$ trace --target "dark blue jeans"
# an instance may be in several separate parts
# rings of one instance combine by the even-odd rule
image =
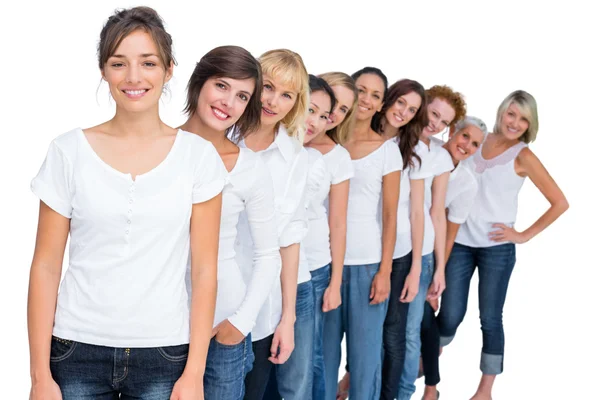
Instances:
[[[238,344],[234,345],[227,345],[217,342],[215,338],[211,340],[208,352],[205,372],[204,377],[204,390],[205,400],[240,400],[244,398],[245,389],[244,380],[246,375],[252,368],[254,358],[252,347],[251,335],[250,334]]]
[[[391,278],[391,288],[388,307],[383,328],[383,346],[384,354],[382,374],[381,399],[385,400],[389,399],[392,400],[396,398],[399,388],[401,374],[403,369],[406,350],[406,333],[407,319],[409,308],[409,303],[402,303],[399,301],[404,285],[412,264],[412,251],[406,256],[393,260]]]
[[[98,400],[138,399],[151,400],[165,400],[170,398],[174,385],[182,374],[186,364],[189,348],[188,344],[153,348],[116,348],[93,345],[52,337],[50,367],[53,378],[59,386],[64,400],[76,400],[91,398]]]
[[[516,262],[515,244],[510,243],[489,247],[475,248],[455,243],[446,267],[446,289],[442,295],[441,308],[437,320],[440,333],[440,342],[442,346],[449,344],[455,335],[458,327],[463,320],[466,312],[471,277],[477,267],[479,276],[479,307],[483,344],[480,367],[483,374],[496,375],[502,373],[503,369],[504,345],[504,335],[502,315],[510,277]]]
[[[425,378],[425,385],[434,386],[440,382],[439,365],[439,354],[440,340],[439,331],[434,310],[427,301],[425,305],[423,318],[421,326],[421,353],[423,365],[423,370]]]
[[[331,277],[331,263],[325,266],[311,272],[313,286],[314,300],[314,314],[315,320],[313,352],[313,400],[325,399],[325,388],[326,384],[325,373],[325,366],[323,352],[323,327],[325,314],[322,310],[324,293],[329,285]]]

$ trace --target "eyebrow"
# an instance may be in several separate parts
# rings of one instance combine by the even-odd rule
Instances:
[[[140,54],[139,56],[144,58],[147,57],[152,57],[150,56],[158,57],[158,55],[151,53],[143,53],[145,54]],[[110,57],[121,58],[126,58],[126,56],[124,55],[119,54],[115,54]]]
[[[319,110],[320,110],[320,107],[314,103],[313,102],[309,103],[315,108]]]

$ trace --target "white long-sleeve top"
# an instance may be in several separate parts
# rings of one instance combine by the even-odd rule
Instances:
[[[222,207],[219,242],[218,286],[214,322],[213,327],[226,319],[241,332],[246,335],[252,331],[260,310],[268,297],[270,291],[279,275],[281,263],[275,214],[273,187],[269,171],[259,155],[246,148],[241,148],[236,164],[226,177],[222,197]],[[246,213],[249,228],[252,239],[252,266],[246,281],[236,261],[235,243],[238,233],[237,228],[239,217],[242,212]],[[188,268],[187,291],[191,294]]]
[[[290,137],[281,124],[274,141],[267,149],[257,152],[267,166],[271,175],[275,198],[275,212],[279,247],[285,247],[301,242],[308,230],[308,225],[303,200],[306,187],[308,172],[308,154],[300,142]],[[282,310],[282,295],[280,279],[277,279],[259,313],[255,327],[252,331],[252,340],[256,341],[273,334],[281,318]],[[253,241],[246,212],[242,212],[238,224],[238,238],[235,243],[236,259],[248,284],[252,267]],[[242,139],[238,145],[242,148],[247,147]]]

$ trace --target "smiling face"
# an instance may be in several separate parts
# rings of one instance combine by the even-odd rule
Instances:
[[[525,115],[521,111],[513,102],[506,110],[502,116],[500,127],[500,133],[505,136],[509,140],[517,140],[526,132],[529,127],[529,122]]]
[[[118,109],[122,109],[131,112],[141,112],[158,107],[158,102],[162,94],[163,87],[171,78],[173,69],[172,65],[166,68],[162,64],[156,44],[149,34],[141,30],[137,30],[125,37],[118,46],[113,55],[109,57],[102,71],[103,77],[107,82]]]
[[[416,92],[410,92],[401,96],[386,110],[385,117],[387,122],[395,128],[399,128],[405,125],[412,120],[418,111],[421,105],[421,98]]]
[[[281,121],[292,109],[296,103],[299,93],[291,87],[286,85],[280,80],[275,77],[267,75],[263,75],[263,88],[261,98],[262,105],[261,124],[269,125],[273,125]]]
[[[484,134],[481,129],[473,125],[468,125],[460,130],[451,134],[446,147],[454,161],[457,162],[463,161],[475,153],[484,140]]]
[[[383,98],[385,91],[385,84],[379,76],[371,73],[365,73],[356,78],[356,85],[358,93],[357,120],[364,120],[371,119],[377,111],[381,111],[383,104]]]
[[[308,143],[315,138],[325,133],[327,125],[328,118],[330,114],[331,104],[331,98],[323,91],[318,91],[311,93],[307,119],[306,120],[306,134],[304,137],[304,144]]]
[[[206,81],[201,90],[198,99],[198,105],[195,113],[200,119],[203,125],[216,131],[223,132],[236,123],[243,114],[253,93],[255,86],[255,82],[253,78],[241,80],[223,77],[220,78],[214,77]]]
[[[438,134],[448,127],[449,127],[456,114],[455,111],[448,102],[440,98],[435,98],[432,102],[428,104],[427,108],[429,123],[423,130],[423,135],[427,137]]]
[[[333,129],[342,123],[352,108],[354,101],[354,92],[348,88],[340,85],[335,85],[337,86],[332,86],[337,102],[332,112],[329,116],[329,120],[327,124],[327,130]]]

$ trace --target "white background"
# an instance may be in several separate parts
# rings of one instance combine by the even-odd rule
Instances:
[[[301,54],[310,73],[338,70],[350,73],[369,64],[383,69],[391,83],[403,77],[419,80],[425,87],[445,83],[466,95],[469,114],[483,118],[491,129],[498,104],[511,91],[524,88],[538,100],[540,129],[537,141],[531,147],[567,195],[571,207],[559,221],[529,243],[518,246],[517,264],[511,280],[504,316],[506,339],[505,371],[497,380],[494,399],[563,399],[598,398],[598,332],[592,328],[598,277],[598,224],[595,168],[598,157],[598,41],[600,33],[595,15],[586,2],[570,1],[554,4],[518,1],[484,2],[395,2],[300,1],[296,2],[220,1],[146,1],[162,15],[174,40],[178,64],[171,85],[172,96],[164,98],[161,112],[165,121],[175,127],[181,123],[185,86],[196,61],[212,47],[227,44],[241,45],[257,56],[269,49],[287,47]],[[70,1],[24,2],[2,5],[0,78],[1,128],[0,265],[3,271],[0,280],[0,365],[1,399],[26,399],[29,387],[29,365],[26,320],[28,273],[34,246],[38,201],[28,188],[31,178],[37,173],[52,138],[75,127],[89,127],[110,118],[114,110],[105,84],[101,84],[96,57],[96,45],[102,25],[115,8],[139,5],[128,1]],[[447,348],[441,360],[442,381],[440,388],[443,399],[468,399],[478,385],[481,342],[474,279],[467,317],[452,345]],[[526,229],[549,205],[529,180],[521,192],[517,229]],[[422,379],[414,398],[420,398]]]

